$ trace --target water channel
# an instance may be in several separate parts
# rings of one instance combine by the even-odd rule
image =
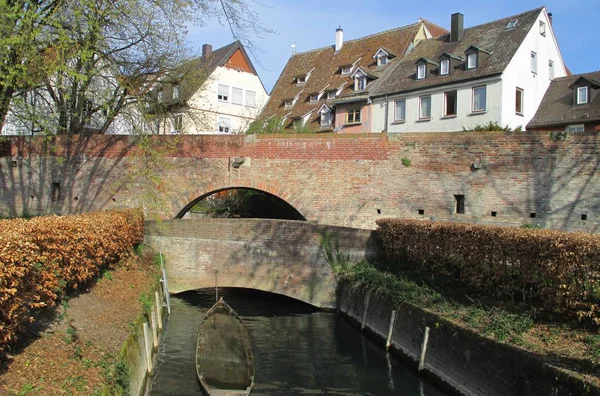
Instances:
[[[219,292],[238,313],[246,325],[251,339],[256,369],[255,386],[251,395],[312,395],[316,394],[355,395],[445,396],[449,395],[427,382],[421,382],[414,372],[393,356],[386,354],[384,349],[376,345],[340,316],[333,313],[321,312],[303,303],[280,296],[244,289],[223,289]],[[215,290],[184,293],[171,298],[171,316],[164,332],[150,395],[202,395],[195,371],[195,346],[197,329],[204,313],[215,301]]]

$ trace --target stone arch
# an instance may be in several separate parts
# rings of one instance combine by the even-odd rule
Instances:
[[[203,183],[195,188],[186,191],[179,195],[173,205],[171,218],[180,218],[196,203],[202,199],[217,192],[230,189],[243,188],[252,189],[268,193],[286,202],[295,209],[308,221],[315,219],[312,208],[307,205],[307,200],[302,198],[302,194],[291,186],[285,186],[279,183],[271,181],[258,180],[255,178],[238,178],[234,179],[226,178],[222,178]]]

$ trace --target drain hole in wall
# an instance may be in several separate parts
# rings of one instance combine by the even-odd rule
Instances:
[[[581,220],[586,221],[587,219],[587,214],[582,214],[581,216]]]
[[[116,198],[113,197],[111,198],[112,202],[116,202]]]
[[[78,195],[77,197],[76,195],[74,198],[75,201],[78,201],[79,199]]]
[[[492,211],[491,214],[492,217],[496,217],[497,216],[497,212],[496,211]]]
[[[536,218],[536,213],[530,213],[530,218]]]
[[[418,211],[419,215],[424,215],[424,209],[419,209]]]
[[[377,210],[377,214],[381,214],[381,209],[378,208]]]

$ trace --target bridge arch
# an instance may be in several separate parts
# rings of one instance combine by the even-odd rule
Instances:
[[[255,178],[236,178],[234,181],[228,178],[205,182],[180,194],[173,203],[172,214],[171,218],[180,219],[198,202],[207,197],[218,192],[233,189],[248,189],[263,192],[275,197],[285,202],[296,211],[298,212],[301,217],[308,221],[315,219],[314,210],[306,204],[307,200],[303,198],[302,192],[297,190],[292,186],[271,181],[259,180]]]

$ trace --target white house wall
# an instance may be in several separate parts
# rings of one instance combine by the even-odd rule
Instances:
[[[566,76],[566,70],[554,36],[550,21],[544,9],[539,16],[502,75],[502,88],[504,93],[502,101],[502,122],[503,126],[507,125],[513,128],[520,126],[524,128],[534,115],[550,83],[549,72],[549,60],[554,61],[554,78]],[[516,87],[524,89],[523,102],[523,115],[516,114]],[[531,51],[537,53],[537,73],[531,73]],[[539,20],[546,24],[546,36],[540,35]]]
[[[259,77],[254,74],[224,67],[217,67],[213,73],[203,85],[201,89],[188,101],[190,108],[189,114],[184,114],[184,129],[185,133],[193,134],[218,131],[218,125],[219,117],[225,117],[230,119],[232,132],[244,132],[248,126],[259,114],[269,98]],[[243,105],[232,104],[232,91],[233,87],[243,89]],[[218,100],[218,84],[229,86],[229,97],[227,102]],[[254,91],[256,95],[256,107],[250,107],[246,105],[246,91]]]
[[[499,123],[502,110],[502,83],[499,77],[494,77],[421,90],[411,93],[395,95],[388,95],[389,114],[387,131],[391,133],[412,132],[447,132],[462,131],[463,127],[468,129],[480,124],[485,124],[491,121]],[[373,100],[373,116],[372,131],[379,132],[385,129],[385,98],[380,97]],[[472,114],[472,88],[486,84],[486,112]],[[444,92],[457,90],[457,117],[444,117]],[[431,120],[419,120],[419,96],[431,94]],[[406,120],[402,122],[394,122],[394,102],[398,99],[406,99]]]

